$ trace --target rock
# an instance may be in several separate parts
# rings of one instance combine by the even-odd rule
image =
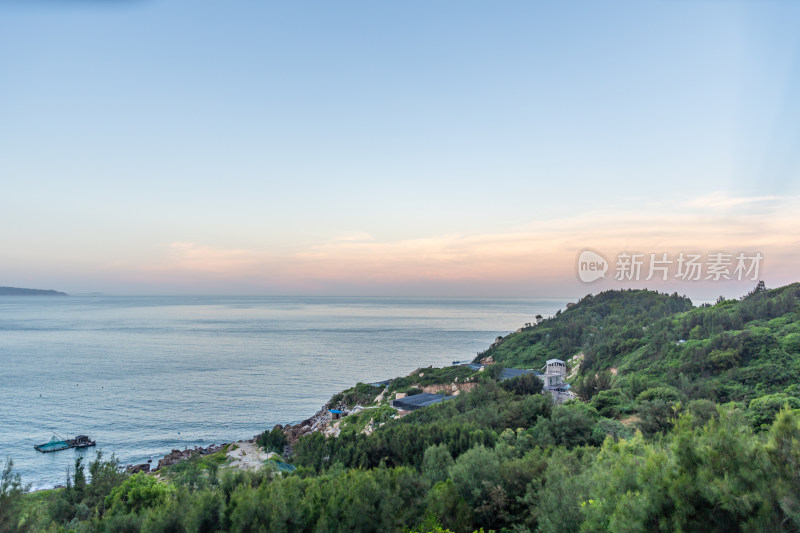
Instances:
[[[125,469],[131,474],[135,474],[140,472],[144,472],[146,473],[150,471],[150,464],[146,463],[135,465],[130,465]]]
[[[194,454],[197,455],[206,455],[220,451],[226,444],[217,445],[213,444],[205,448],[197,447],[194,449],[179,450],[173,449],[171,453],[165,455],[162,459],[158,461],[156,468],[153,470],[159,470],[164,467],[172,465],[189,458]],[[149,471],[150,464],[144,464],[149,468],[144,471]],[[151,459],[148,463],[152,461]]]

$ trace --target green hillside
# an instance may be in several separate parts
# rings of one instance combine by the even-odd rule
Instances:
[[[577,376],[572,381],[575,391],[583,400],[590,400],[607,414],[632,414],[643,400],[657,398],[670,401],[710,400],[719,403],[740,402],[743,407],[800,403],[800,283],[768,291],[762,284],[741,300],[720,300],[714,305],[693,307],[687,298],[648,291],[611,291],[585,297],[573,307],[540,324],[510,335],[482,355],[508,366],[541,366],[547,358],[555,357],[571,361]]]
[[[490,356],[508,366],[539,368],[550,358],[567,359],[583,351],[587,356],[585,363],[590,367],[594,367],[596,358],[607,364],[612,360],[612,355],[629,352],[639,347],[645,335],[645,330],[655,322],[693,308],[690,299],[676,295],[667,295],[645,290],[605,291],[595,296],[589,295],[564,312],[560,311],[553,317],[505,337],[500,343],[479,355],[476,359]]]

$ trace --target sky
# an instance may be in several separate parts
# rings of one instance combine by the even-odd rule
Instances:
[[[607,288],[650,287],[695,297],[740,296],[755,285],[754,280],[680,280],[615,279],[613,263],[606,278],[587,285],[577,275],[578,253],[591,248],[611,262],[621,253],[723,253],[762,254],[758,277],[774,287],[800,279],[800,65],[800,3],[786,0],[520,1],[287,2],[231,0],[0,0],[0,285],[118,294],[250,294],[572,298]]]

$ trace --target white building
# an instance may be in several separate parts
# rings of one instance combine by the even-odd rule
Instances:
[[[543,370],[545,375],[553,374],[557,374],[563,376],[567,376],[567,367],[566,363],[562,360],[558,359],[551,359],[546,361],[546,365]]]

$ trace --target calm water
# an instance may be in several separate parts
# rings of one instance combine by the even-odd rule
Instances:
[[[54,431],[67,438],[83,432],[93,437],[106,456],[114,453],[124,463],[154,462],[169,450],[248,438],[278,423],[295,422],[312,415],[331,395],[360,381],[370,382],[406,374],[418,367],[448,365],[454,360],[469,359],[492,343],[495,336],[513,331],[538,313],[548,315],[565,306],[567,300],[535,300],[236,297],[146,297],[74,296],[66,297],[0,297],[0,459],[11,456],[24,481],[37,489],[64,482],[65,471],[79,453],[93,459],[94,450],[69,450],[41,455],[31,446],[48,440]]]

